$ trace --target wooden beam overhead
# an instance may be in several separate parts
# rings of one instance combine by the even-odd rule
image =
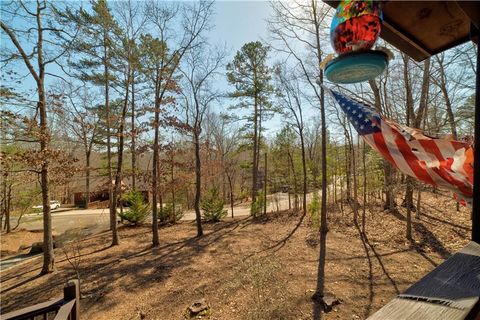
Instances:
[[[382,1],[384,21],[382,27],[381,38],[406,53],[416,61],[420,61],[470,40],[470,32],[471,24],[478,26],[480,21],[480,2],[470,1]],[[326,3],[335,8],[341,1],[327,1]]]

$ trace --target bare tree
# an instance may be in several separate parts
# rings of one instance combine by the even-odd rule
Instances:
[[[196,48],[201,42],[202,33],[208,29],[212,13],[213,6],[213,2],[203,2],[192,4],[179,6],[169,6],[159,2],[152,2],[147,5],[146,14],[149,22],[155,31],[158,37],[158,45],[154,46],[161,51],[157,57],[152,56],[156,53],[151,51],[151,58],[155,58],[153,72],[154,92],[154,133],[152,174],[153,180],[152,188],[153,198],[153,219],[152,226],[153,238],[152,242],[154,247],[159,245],[158,233],[157,212],[158,182],[157,184],[159,156],[159,137],[160,115],[160,107],[166,103],[167,93],[172,90],[175,82],[174,75],[178,68],[185,54],[189,51]],[[181,35],[175,35],[171,29],[171,23],[176,22],[175,18],[181,14],[180,26],[181,24]]]
[[[214,101],[220,96],[220,92],[211,88],[211,81],[222,65],[225,55],[225,50],[217,48],[209,48],[206,46],[197,46],[196,50],[187,53],[184,60],[185,65],[180,68],[186,82],[182,92],[184,99],[184,109],[185,115],[184,122],[187,126],[187,130],[192,136],[195,153],[195,195],[194,206],[196,217],[197,237],[204,235],[201,223],[201,215],[200,208],[202,176],[200,151],[201,143],[202,126],[205,115]]]
[[[82,259],[82,255],[81,236],[80,232],[77,232],[72,235],[74,239],[69,243],[64,245],[62,248],[63,253],[67,261],[70,265],[74,271],[79,284],[80,294],[82,298],[81,285],[81,278],[80,267]]]
[[[12,45],[11,49],[2,53],[6,61],[21,60],[35,81],[37,92],[36,110],[34,120],[39,130],[39,148],[42,162],[40,175],[42,194],[44,238],[43,240],[44,256],[41,274],[45,274],[54,271],[54,259],[50,205],[49,180],[49,166],[50,160],[48,155],[50,147],[50,133],[48,125],[48,119],[45,80],[46,76],[51,75],[56,76],[47,70],[47,67],[58,62],[68,49],[68,43],[75,35],[71,34],[60,25],[55,23],[54,17],[56,9],[45,1],[38,0],[34,3],[12,2],[1,5],[2,18],[0,24],[1,30],[6,34]],[[67,44],[63,47],[55,46],[55,44]],[[9,17],[4,20],[3,16]]]
[[[278,66],[276,70],[276,76],[278,83],[280,105],[282,105],[284,109],[288,119],[293,115],[293,121],[291,121],[292,129],[293,127],[300,139],[301,152],[303,176],[303,215],[305,215],[307,211],[307,202],[308,182],[307,169],[306,156],[305,139],[304,134],[305,126],[303,116],[302,90],[300,88],[300,82],[298,78],[295,74],[294,70],[287,70]]]
[[[289,2],[272,2],[273,15],[269,22],[269,28],[274,42],[278,44],[275,49],[286,54],[297,64],[303,75],[305,81],[313,93],[314,98],[320,110],[322,145],[321,159],[322,167],[322,188],[321,211],[320,244],[320,254],[317,278],[317,287],[314,296],[315,300],[323,304],[325,277],[326,237],[328,231],[327,222],[327,173],[326,169],[327,129],[325,113],[325,105],[324,90],[322,86],[324,79],[323,71],[321,67],[324,51],[324,38],[321,31],[325,23],[325,19],[329,11],[328,6],[318,0],[312,0],[304,3],[299,1]],[[320,318],[320,310],[317,306],[314,311],[314,318]]]
[[[305,129],[305,140],[306,154],[308,162],[307,162],[312,175],[312,180],[313,188],[318,189],[318,179],[320,174],[321,152],[321,126],[320,122],[318,118],[314,118],[306,124]]]
[[[394,196],[393,191],[393,168],[389,162],[385,159],[383,160],[384,182],[384,186],[385,198],[384,209],[393,210],[396,205]],[[378,80],[369,80],[369,84],[372,91],[374,95],[374,107],[379,113],[383,113],[381,94],[381,89],[377,81]]]
[[[406,126],[420,126],[427,105],[430,67],[430,59],[425,60],[423,68],[423,74],[421,86],[421,95],[419,98],[419,106],[416,111],[414,105],[415,101],[413,97],[413,91],[414,85],[411,79],[411,71],[409,68],[409,63],[410,59],[406,54],[402,54],[403,66],[403,81],[405,90],[406,112]],[[413,190],[415,181],[413,177],[407,175],[406,182],[405,203],[407,210],[407,220],[406,237],[408,240],[412,240],[411,211],[415,209],[413,202]]]
[[[99,114],[91,95],[86,87],[75,88],[70,84],[65,84],[64,91],[63,93],[68,101],[67,107],[68,113],[74,121],[69,121],[68,125],[70,129],[82,145],[85,157],[85,208],[88,210],[90,198],[90,186],[91,164],[91,156],[95,142],[99,133]]]
[[[235,190],[234,189],[236,177],[238,173],[238,159],[240,135],[240,129],[224,115],[212,113],[207,113],[207,121],[210,132],[209,136],[213,136],[214,142],[217,149],[220,153],[220,159],[222,166],[222,183],[224,183],[223,175],[226,177],[228,185],[229,199],[231,210],[231,217],[234,217],[233,209],[235,196],[234,195]]]

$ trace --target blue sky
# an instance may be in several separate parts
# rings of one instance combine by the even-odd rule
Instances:
[[[267,21],[271,12],[270,3],[267,1],[217,1],[215,4],[215,13],[213,21],[214,26],[208,35],[209,39],[212,44],[226,44],[228,53],[225,64],[232,60],[236,52],[247,42],[261,40],[268,40]],[[270,137],[281,128],[282,119],[278,116],[264,124],[266,128],[271,128],[266,134]],[[219,76],[215,81],[215,86],[223,92],[227,92],[234,89],[228,85],[225,74],[227,70],[222,70],[223,76]],[[34,91],[35,85],[33,78],[27,75],[22,81],[21,86],[14,86],[23,90],[30,89],[31,97],[35,97]],[[227,106],[234,104],[236,102],[228,100],[219,103],[212,108],[218,112]],[[273,51],[270,55],[270,64],[277,62],[279,58]],[[56,73],[62,73],[57,66],[51,64],[49,72]],[[50,76],[46,82],[48,91],[48,86],[59,80]],[[11,44],[2,31],[2,46]],[[22,74],[29,74],[23,63],[18,64]]]
[[[210,31],[209,38],[212,43],[226,44],[229,51],[227,62],[232,59],[236,51],[240,49],[242,45],[248,42],[267,38],[267,28],[265,20],[269,17],[270,11],[270,7],[268,1],[219,1],[215,3],[214,28]],[[1,36],[2,47],[5,46],[11,47],[11,43],[7,36],[2,31]],[[32,77],[28,76],[23,80],[25,85],[30,88],[34,88],[35,84]],[[27,75],[27,70],[21,62],[18,67],[25,70],[17,70]]]
[[[214,27],[209,36],[212,43],[226,43],[228,53],[226,63],[232,61],[235,54],[246,43],[259,40],[268,40],[267,22],[266,21],[269,17],[271,12],[271,8],[268,1],[218,1],[216,4],[216,12],[214,20]],[[272,129],[265,133],[269,136],[280,129],[280,120],[278,116],[271,120],[267,121],[265,127]],[[219,77],[215,83],[220,89],[226,91],[233,90],[233,87],[229,86],[225,77]],[[235,101],[226,101],[213,108],[217,111],[221,111],[222,106],[229,106],[235,103]],[[274,54],[270,53],[270,63],[274,62]]]
[[[267,37],[267,26],[265,20],[270,16],[270,7],[268,1],[220,1],[216,3],[216,13],[214,21],[215,27],[211,34],[211,39],[226,43],[231,49],[238,50],[244,43],[261,39]]]
[[[209,35],[209,39],[212,44],[226,44],[228,52],[226,63],[232,60],[236,52],[241,46],[247,42],[254,41],[267,38],[267,28],[265,19],[269,18],[270,10],[270,4],[266,1],[219,1],[215,3],[215,13],[213,21],[214,26]],[[21,81],[21,85],[14,85],[19,91],[26,90],[34,90],[36,86],[33,79],[29,74],[23,62],[19,62],[14,68],[19,74],[26,75]],[[5,33],[1,32],[1,38],[2,46],[12,47],[10,40]],[[216,84],[221,87],[221,90],[229,90],[225,78],[219,78]],[[49,65],[49,72],[61,74],[61,70],[54,65]],[[52,77],[47,77],[47,86],[59,80]],[[21,27],[15,24],[24,24],[18,21],[11,21],[14,27]],[[36,95],[32,92],[32,98]],[[3,85],[9,85],[7,82]]]

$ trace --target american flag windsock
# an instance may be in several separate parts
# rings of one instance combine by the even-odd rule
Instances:
[[[463,142],[429,137],[422,134],[420,130],[401,125],[381,117],[379,113],[369,106],[346,97],[337,92],[329,90],[359,134],[369,145],[403,173],[431,185],[445,188],[453,192],[456,200],[468,206],[472,206],[473,186],[473,147],[467,143]]]

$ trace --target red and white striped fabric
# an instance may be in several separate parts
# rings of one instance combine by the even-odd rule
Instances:
[[[455,141],[438,138],[433,138],[422,134],[420,130],[407,127],[381,117],[373,108],[346,97],[336,92],[331,91],[352,124],[367,143],[404,174],[411,176],[425,183],[451,190],[455,194],[455,198],[463,204],[471,206],[473,193],[473,147],[465,142]]]

